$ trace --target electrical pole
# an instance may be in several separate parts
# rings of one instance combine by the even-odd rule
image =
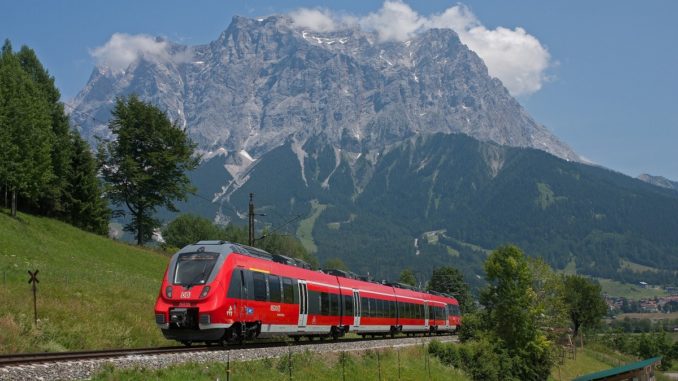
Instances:
[[[248,242],[249,246],[253,246],[254,242],[254,206],[253,199],[254,193],[250,193],[249,196],[249,202],[248,225]]]

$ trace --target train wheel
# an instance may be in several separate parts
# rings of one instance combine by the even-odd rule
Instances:
[[[186,340],[180,342],[187,347],[191,347],[192,345],[192,341]]]
[[[297,343],[300,341],[301,337],[299,336],[293,336],[293,340]]]
[[[338,340],[338,339],[340,335],[339,329],[335,327],[332,327],[331,334],[331,336],[334,341]]]

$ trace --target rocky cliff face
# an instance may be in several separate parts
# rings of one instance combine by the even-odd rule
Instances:
[[[73,121],[88,139],[108,135],[106,124],[115,96],[135,93],[167,110],[168,114],[188,130],[203,151],[235,153],[256,158],[291,139],[301,145],[311,137],[319,137],[338,149],[356,153],[376,152],[413,135],[435,133],[463,133],[484,141],[490,141],[509,146],[538,148],[568,160],[578,161],[579,157],[545,128],[534,121],[497,79],[490,77],[482,60],[462,43],[453,31],[445,29],[429,30],[404,43],[380,43],[373,34],[357,29],[351,29],[322,34],[297,28],[288,17],[275,16],[262,19],[234,18],[229,28],[210,44],[190,47],[167,43],[167,52],[160,58],[142,56],[121,72],[102,67],[95,68],[89,82],[74,101]]]
[[[640,174],[637,178],[643,181],[660,187],[673,190],[678,191],[678,182],[672,181],[662,176],[655,176],[648,174]]]

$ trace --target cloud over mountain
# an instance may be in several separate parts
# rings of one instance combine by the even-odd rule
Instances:
[[[551,55],[538,39],[519,27],[512,29],[501,27],[490,29],[484,26],[468,7],[460,4],[449,8],[441,13],[427,16],[420,15],[407,4],[397,0],[386,0],[380,9],[365,16],[350,16],[325,9],[300,8],[289,14],[297,26],[318,32],[329,32],[356,25],[375,32],[381,41],[405,41],[422,31],[433,28],[448,28],[454,30],[459,36],[462,42],[479,55],[484,61],[491,75],[501,80],[512,95],[524,95],[533,93],[539,90],[547,79],[546,71],[551,65]]]
[[[190,51],[184,51],[180,53],[171,53],[169,49],[170,45],[167,41],[144,34],[135,35],[131,35],[123,33],[114,33],[109,40],[103,45],[93,49],[90,53],[95,60],[98,67],[105,67],[115,72],[124,70],[131,64],[141,57],[152,61],[165,63],[171,60],[176,63],[185,62],[190,55]]]

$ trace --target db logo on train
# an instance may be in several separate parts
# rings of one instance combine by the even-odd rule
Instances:
[[[181,292],[180,298],[190,298],[191,296],[191,292],[189,291],[183,291],[185,292]]]

